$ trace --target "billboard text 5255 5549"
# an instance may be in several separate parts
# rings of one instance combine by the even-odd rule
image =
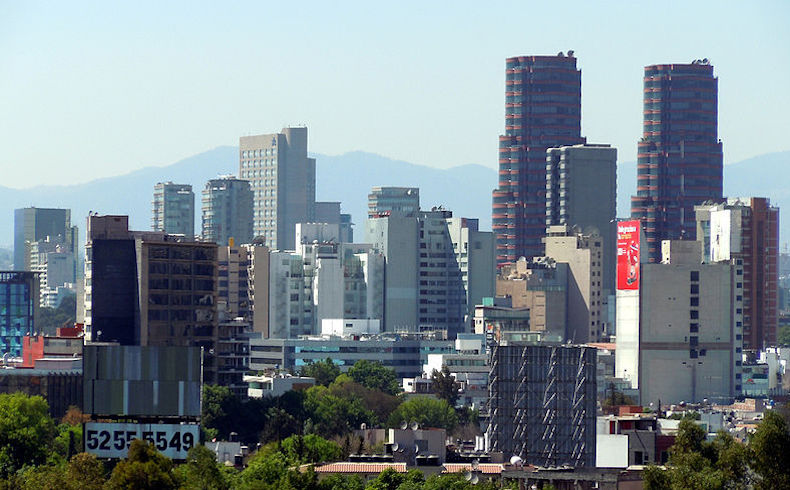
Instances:
[[[617,289],[624,290],[635,290],[639,289],[640,270],[640,222],[636,220],[618,222],[617,228]]]

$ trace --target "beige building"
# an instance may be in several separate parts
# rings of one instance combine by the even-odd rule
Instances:
[[[701,241],[662,241],[662,263],[642,263],[639,290],[617,290],[617,324],[616,375],[631,382],[633,388],[638,388],[642,404],[659,400],[663,403],[700,402],[706,398],[712,401],[728,401],[741,392],[741,361],[743,318],[742,282],[743,264],[737,262],[701,263]]]
[[[220,321],[242,318],[251,328],[253,332],[259,332],[266,336],[268,335],[268,308],[269,248],[259,243],[255,243],[247,245],[218,247],[218,312],[220,316]],[[260,293],[257,297],[258,301],[256,305],[256,292]]]
[[[569,269],[567,299],[567,318],[566,339],[575,343],[597,342],[601,340],[605,331],[604,318],[602,314],[603,288],[603,243],[599,234],[579,234],[565,225],[549,227],[545,242],[545,255],[559,263],[568,263]]]
[[[522,258],[515,263],[503,266],[496,280],[496,296],[507,296],[511,298],[513,308],[520,309],[526,308],[530,311],[529,326],[530,331],[548,332],[565,337],[565,331],[567,319],[567,304],[568,264],[559,264],[553,261],[541,260],[527,262],[526,258]]]
[[[253,193],[253,231],[255,237],[265,237],[266,245],[272,249],[293,250],[296,223],[313,222],[315,213],[315,159],[307,157],[307,127],[296,128],[285,128],[279,133],[241,137],[239,142],[240,162],[240,177],[250,181]]]

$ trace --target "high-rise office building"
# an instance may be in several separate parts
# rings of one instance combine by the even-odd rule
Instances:
[[[497,264],[515,262],[521,256],[530,257],[543,255],[542,239],[546,230],[546,148],[581,144],[586,141],[581,136],[581,72],[577,68],[573,52],[569,51],[567,56],[523,56],[506,59],[506,123],[505,134],[499,137],[499,186],[493,193],[492,227],[496,236]]]
[[[704,59],[688,64],[651,65],[644,68],[644,112],[643,135],[638,145],[637,195],[631,198],[631,216],[643,222],[646,242],[643,246],[650,262],[660,261],[660,245],[662,240],[695,239],[696,226],[694,206],[708,200],[722,198],[723,163],[722,146],[717,134],[717,105],[718,81],[708,60]]]
[[[21,357],[23,338],[34,334],[35,320],[38,315],[39,302],[38,279],[36,273],[25,271],[0,271],[0,355],[5,354]]]
[[[190,184],[176,184],[172,182],[160,182],[154,186],[154,197],[152,203],[152,231],[161,231],[174,235],[183,235],[188,238],[194,238],[195,197]]]
[[[371,193],[368,196],[368,217],[373,218],[385,215],[393,211],[397,211],[408,217],[416,217],[420,210],[419,189],[410,187],[384,187],[376,186],[371,189]]]
[[[273,249],[294,250],[295,223],[310,222],[314,221],[315,205],[315,159],[307,157],[307,128],[284,128],[280,133],[241,137],[239,145],[240,157],[240,177],[250,181],[254,199],[253,228],[254,237],[260,236],[265,238],[267,246]]]
[[[214,242],[221,246],[227,246],[231,237],[237,245],[251,243],[253,238],[253,192],[250,187],[250,182],[233,176],[225,176],[220,178],[209,180],[203,190],[202,205],[202,240]]]
[[[14,234],[14,269],[19,270],[31,270],[31,243],[38,241],[48,241],[62,245],[68,251],[76,255],[76,245],[78,241],[78,231],[76,226],[71,226],[71,211],[67,209],[30,208],[15,209]]]
[[[214,354],[218,337],[217,324],[217,244],[201,242],[159,232],[141,232],[128,230],[128,216],[103,216],[91,215],[88,219],[88,241],[86,245],[85,274],[85,342],[117,342],[123,345],[171,345],[204,347],[203,369],[205,382],[216,383],[216,362]]]
[[[778,286],[779,210],[771,205],[767,198],[729,198],[726,202],[705,204],[695,207],[697,223],[697,238],[702,244],[702,262],[710,263],[740,259],[743,266],[743,348],[748,349],[761,349],[775,344],[778,324]]]
[[[553,148],[547,150],[546,217],[546,226],[565,225],[588,235],[597,233],[601,237],[603,256],[602,261],[603,269],[602,284],[605,294],[614,294],[616,238],[616,170],[617,150],[607,145],[596,145],[586,144]]]

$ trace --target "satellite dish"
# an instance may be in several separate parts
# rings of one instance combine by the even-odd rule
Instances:
[[[400,427],[402,430],[406,430],[408,428],[408,424],[405,420],[401,422]]]
[[[412,421],[410,425],[410,427],[412,431],[416,431],[419,427],[419,425],[416,421]]]
[[[396,441],[395,443],[393,443],[391,447],[393,452],[396,451],[398,451],[399,447],[399,445]]]
[[[420,449],[419,445],[415,444],[415,453],[419,455]]]
[[[479,478],[477,474],[474,474],[471,480],[470,481],[471,484],[475,485],[479,482]]]
[[[516,455],[515,455],[510,458],[510,464],[513,465],[519,466],[523,464],[523,459],[520,457]]]
[[[467,481],[471,481],[473,477],[473,474],[469,471],[467,471],[464,475],[464,479]]]
[[[471,463],[471,468],[476,471],[477,470],[479,469],[479,460],[477,459],[473,459]]]
[[[360,429],[362,430],[366,430],[367,427],[365,423],[363,423],[360,425]]]

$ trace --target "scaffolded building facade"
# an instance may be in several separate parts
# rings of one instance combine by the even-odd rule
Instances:
[[[596,352],[594,348],[579,346],[525,344],[495,344],[490,347],[489,422],[487,436],[491,452],[501,452],[506,459],[517,455],[527,464],[543,467],[595,467],[596,419]]]

